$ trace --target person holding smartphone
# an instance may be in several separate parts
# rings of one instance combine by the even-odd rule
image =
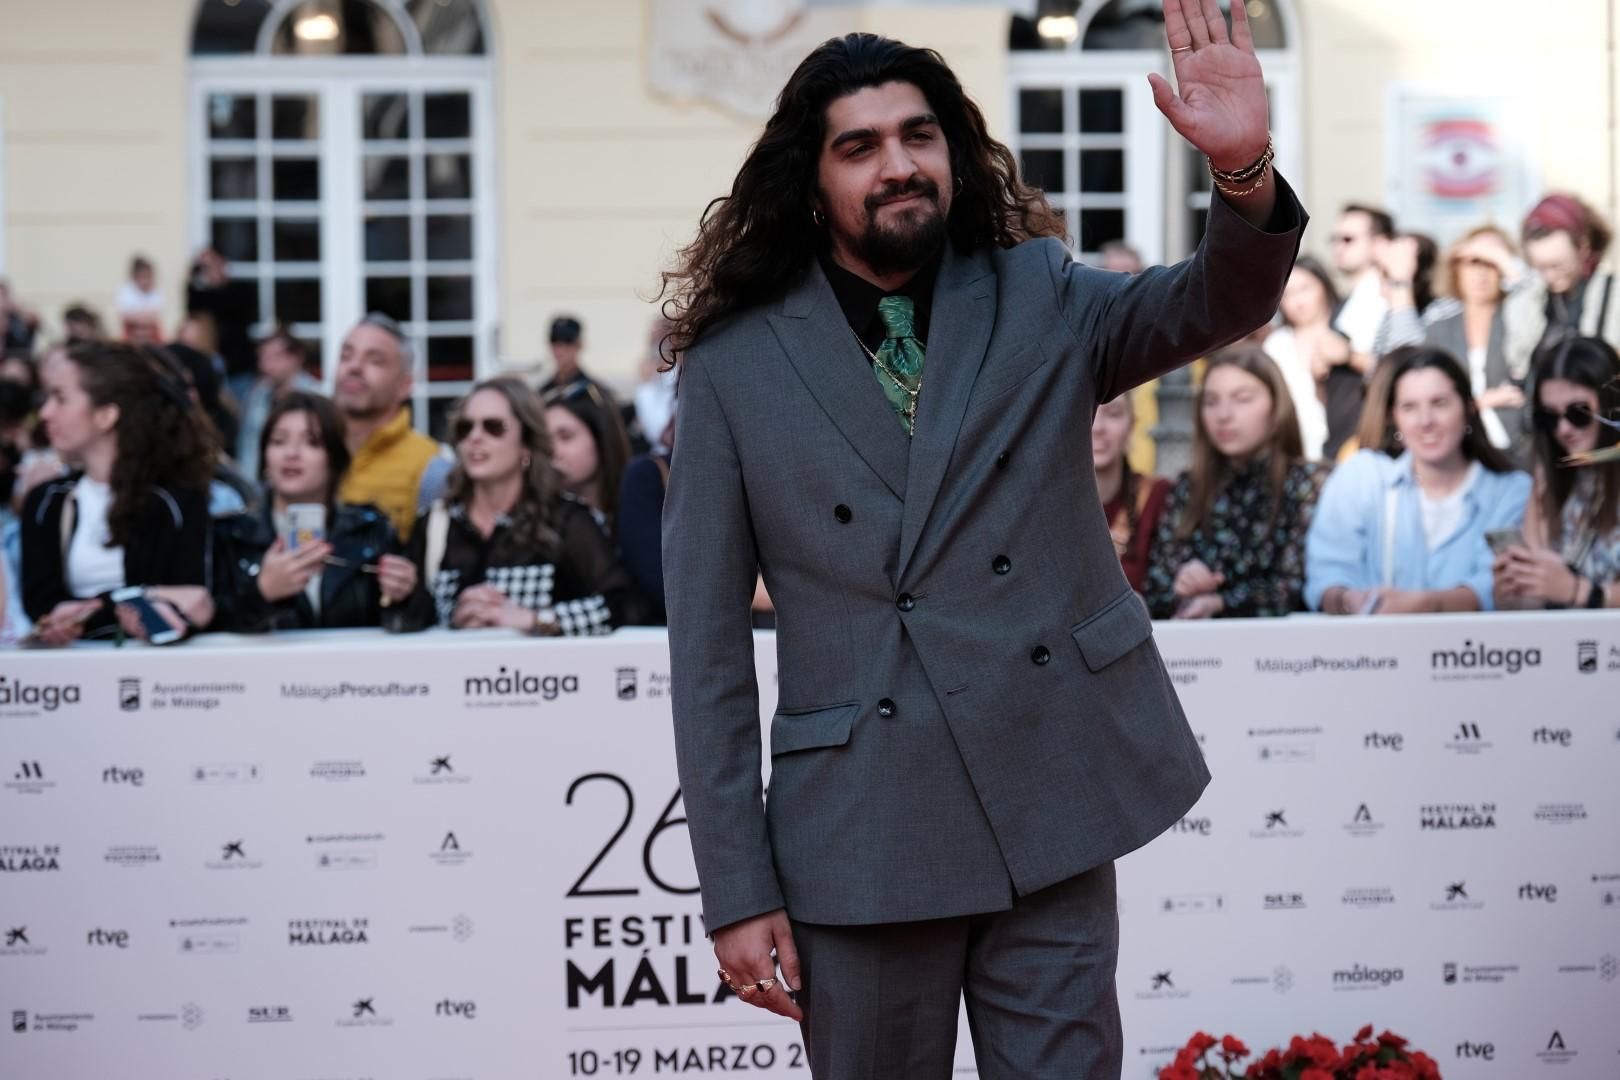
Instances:
[[[216,525],[215,596],[219,611],[212,628],[243,633],[296,629],[379,626],[392,632],[420,630],[434,622],[433,608],[414,563],[407,557],[388,517],[378,507],[343,503],[336,497],[350,460],[343,417],[329,399],[317,394],[294,391],[273,404],[259,441],[260,479],[268,496],[260,512],[220,519]]]
[[[1369,404],[1387,417],[1385,434],[1338,467],[1325,483],[1306,542],[1306,601],[1313,610],[1340,615],[1492,610],[1492,554],[1486,538],[1491,531],[1521,524],[1531,483],[1488,438],[1467,372],[1451,354],[1431,347],[1402,347],[1387,356],[1388,388],[1382,400]],[[1401,455],[1392,458],[1382,447],[1401,447]]]
[[[1572,467],[1569,460],[1620,444],[1620,357],[1609,343],[1596,337],[1572,337],[1539,351],[1534,367],[1534,488],[1521,535],[1506,537],[1493,566],[1495,589],[1506,605],[1553,608],[1599,608],[1620,606],[1620,459]]]
[[[42,644],[63,646],[81,637],[112,636],[119,628],[146,639],[154,622],[118,605],[155,608],[157,617],[183,637],[213,614],[205,586],[209,547],[208,487],[218,438],[210,421],[194,404],[181,369],[157,348],[91,341],[53,354],[44,367],[45,402],[40,414],[54,450],[74,471],[62,478],[41,484],[28,494],[21,516],[24,608],[35,623],[34,638]],[[130,586],[158,587],[143,597],[120,592]]]

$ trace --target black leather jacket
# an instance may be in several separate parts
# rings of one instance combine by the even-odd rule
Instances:
[[[387,516],[371,505],[338,504],[330,518],[326,536],[332,545],[334,564],[324,567],[320,580],[321,603],[318,613],[303,593],[275,602],[266,601],[259,591],[257,577],[263,556],[277,537],[268,506],[260,511],[222,518],[215,521],[213,594],[217,611],[210,629],[242,633],[300,629],[379,626],[391,632],[420,631],[434,622],[434,604],[420,582],[406,602],[383,607],[376,574],[361,570],[384,554],[405,554]]]

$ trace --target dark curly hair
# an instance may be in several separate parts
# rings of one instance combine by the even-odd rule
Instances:
[[[776,109],[742,165],[728,195],[712,200],[699,221],[697,238],[679,252],[676,268],[662,274],[661,308],[674,327],[660,348],[667,365],[724,317],[782,295],[798,280],[827,241],[811,217],[828,104],[862,89],[899,81],[917,86],[937,116],[949,150],[953,178],[961,185],[951,204],[946,231],[955,249],[964,254],[994,246],[1009,247],[1034,237],[1066,237],[1064,221],[1049,205],[1043,193],[1020,182],[1014,153],[990,136],[983,114],[938,53],[872,34],[858,33],[828,40],[800,63],[779,96]]]
[[[141,521],[160,502],[159,487],[207,493],[218,453],[219,439],[214,425],[194,399],[186,371],[160,348],[98,341],[75,344],[64,353],[78,371],[80,385],[94,407],[117,405],[116,457],[110,478],[111,502],[107,513],[110,546],[131,544]]]

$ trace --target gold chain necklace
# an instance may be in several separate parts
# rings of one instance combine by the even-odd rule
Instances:
[[[907,402],[903,411],[910,427],[914,430],[918,396],[923,382],[919,372],[917,388],[913,389],[907,386],[865,343],[852,328],[852,332],[860,348],[869,358],[877,369],[888,378],[891,383],[906,396]]]

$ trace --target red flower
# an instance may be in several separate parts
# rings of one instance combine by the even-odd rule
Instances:
[[[1199,1080],[1199,1074],[1191,1065],[1183,1064],[1178,1062],[1161,1070],[1159,1074],[1159,1080]]]
[[[1372,1024],[1367,1024],[1358,1031],[1355,1037],[1355,1042],[1360,1043],[1370,1039],[1374,1030]]]
[[[1407,1044],[1408,1040],[1392,1033],[1387,1030],[1378,1036],[1378,1041],[1380,1045],[1394,1049],[1398,1051],[1403,1049]]]
[[[1228,1034],[1221,1039],[1222,1055],[1226,1060],[1231,1061],[1249,1056],[1250,1052],[1246,1045],[1232,1035]]]
[[[1331,1072],[1318,1068],[1307,1068],[1300,1073],[1299,1080],[1334,1080]]]
[[[1194,1050],[1196,1054],[1201,1055],[1216,1045],[1217,1041],[1214,1037],[1201,1031],[1194,1034],[1187,1044],[1188,1048]]]

